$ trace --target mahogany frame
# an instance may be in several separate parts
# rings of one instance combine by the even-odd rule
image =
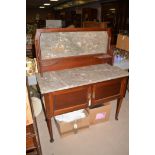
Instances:
[[[106,63],[113,64],[113,54],[111,46],[111,29],[99,28],[52,28],[47,29],[37,29],[35,39],[36,56],[38,65],[38,70],[42,77],[43,76],[43,72],[59,70],[67,69],[77,67],[87,66],[92,65]],[[117,121],[123,98],[125,95],[127,85],[128,77],[121,77],[123,78],[119,78],[108,81],[86,85],[59,91],[46,93],[45,94],[41,94],[41,98],[44,97],[45,104],[44,104],[42,99],[42,105],[45,116],[48,129],[49,130],[50,140],[52,142],[54,141],[53,136],[52,126],[51,119],[54,116],[64,113],[69,112],[80,109],[89,107],[89,101],[91,101],[93,106],[101,102],[105,102],[117,99],[117,104],[115,118]],[[108,42],[107,53],[94,54],[78,56],[67,57],[59,58],[48,59],[42,60],[41,58],[40,39],[41,33],[58,32],[75,32],[77,31],[107,31],[108,33]],[[79,96],[77,100],[75,93],[79,94],[80,93],[81,93],[81,100],[83,101],[79,101]],[[94,93],[101,96],[100,100],[94,97]],[[69,98],[69,102],[67,99],[68,104],[60,104],[63,103],[59,101],[65,101],[67,97],[68,100]],[[106,87],[110,88],[110,92],[107,91]],[[104,92],[106,92],[107,96],[103,96]],[[83,95],[84,94],[87,96],[83,97]],[[119,86],[119,89],[115,87]],[[39,87],[37,84],[38,89],[39,91]],[[100,89],[99,91],[96,89]],[[85,93],[83,93],[84,91],[85,89]],[[74,105],[71,103],[75,103]],[[65,93],[65,98],[64,96]],[[57,104],[56,102],[57,99]]]

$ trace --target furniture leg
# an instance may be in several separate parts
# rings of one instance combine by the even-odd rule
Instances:
[[[129,93],[129,79],[127,83],[127,89]]]
[[[50,136],[50,142],[54,142],[53,135],[52,127],[51,118],[47,118],[47,124]]]
[[[47,120],[47,118],[45,108],[42,97],[44,96],[42,95],[41,94],[38,84],[36,85],[37,87],[37,89],[39,93],[39,95],[41,102],[42,108],[44,113],[45,119],[46,122]]]
[[[119,98],[118,100],[117,98],[117,106],[116,110],[115,119],[118,120],[118,117],[121,106],[123,98]]]
[[[42,108],[44,113],[45,119],[46,122],[47,120],[47,118],[45,108],[42,98],[44,96],[40,95],[41,99]]]

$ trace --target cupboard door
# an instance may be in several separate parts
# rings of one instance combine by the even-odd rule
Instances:
[[[119,79],[115,80],[112,80],[99,83],[98,83],[94,85],[93,84],[92,100],[92,104],[100,103],[108,101],[114,99],[118,98],[120,96],[121,88],[121,80]]]
[[[81,86],[83,87],[73,88],[66,90],[55,92],[53,93],[54,101],[54,115],[56,115],[71,111],[80,109],[85,108],[87,108],[88,104],[90,91],[90,87],[88,86]]]

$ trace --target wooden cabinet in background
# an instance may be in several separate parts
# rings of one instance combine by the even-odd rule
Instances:
[[[33,154],[40,155],[42,155],[40,142],[39,137],[37,125],[35,117],[33,111],[33,107],[31,103],[31,100],[29,96],[28,88],[27,86],[26,97],[26,154],[28,155],[28,153],[33,152]]]
[[[92,21],[97,20],[97,9],[91,8],[83,8],[82,11],[82,17],[83,21]]]
[[[102,22],[90,21],[86,21],[84,22],[83,23],[83,27],[86,28],[96,28],[94,27],[103,28],[107,28],[107,22]]]

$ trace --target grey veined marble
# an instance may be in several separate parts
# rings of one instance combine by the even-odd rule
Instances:
[[[66,89],[75,87],[89,84],[99,82],[105,81],[122,77],[128,76],[128,72],[123,70],[118,67],[109,65],[110,64],[100,64],[96,65],[92,65],[83,67],[79,67],[71,69],[66,69],[58,71],[52,71],[43,73],[43,77],[40,76],[40,74],[37,74],[37,78],[40,89],[42,94]]]
[[[86,32],[57,32],[45,33],[41,33],[40,40],[41,55],[42,59],[58,58],[63,57],[75,56],[82,55],[92,54],[103,53],[107,53],[108,37],[108,35],[106,31],[88,31]]]

